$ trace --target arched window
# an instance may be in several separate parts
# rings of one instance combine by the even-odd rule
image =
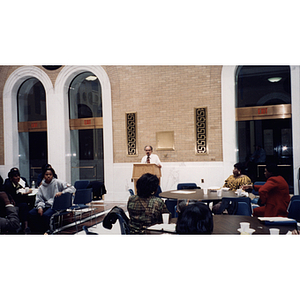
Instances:
[[[69,104],[71,149],[72,181],[73,183],[77,180],[95,180],[104,181],[103,141],[102,99],[101,86],[98,78],[92,72],[84,72],[75,77],[71,83],[69,89]]]
[[[20,171],[22,176],[35,182],[41,170],[41,166],[47,162],[47,134],[46,111],[46,98],[44,86],[42,84],[37,78],[29,78],[21,84],[17,94],[18,112],[19,149],[19,157]]]
[[[291,91],[290,66],[241,66],[237,68],[236,79],[236,116],[237,124],[238,158],[240,162],[245,162],[249,175],[253,181],[261,180],[265,180],[264,173],[265,165],[269,162],[274,162],[278,164],[283,175],[291,187],[292,193],[293,179],[293,160],[292,137],[291,104]]]

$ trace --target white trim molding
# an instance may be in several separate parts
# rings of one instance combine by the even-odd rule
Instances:
[[[110,82],[107,74],[101,66],[79,65],[81,66],[67,66],[63,67],[56,80],[55,87],[55,103],[49,106],[49,120],[53,129],[48,132],[49,138],[49,143],[54,145],[49,153],[52,157],[48,160],[60,167],[61,171],[65,174],[67,181],[71,181],[70,146],[69,114],[68,109],[68,90],[72,80],[78,75],[84,72],[91,72],[97,76],[101,84],[103,113],[103,125],[104,169],[104,179],[107,192],[104,199],[109,200],[113,191],[113,180],[114,176],[113,167],[113,144],[112,121],[111,90]],[[63,142],[62,148],[56,147],[58,138]],[[59,113],[60,119],[55,116]],[[57,112],[59,108],[61,112]],[[53,123],[57,124],[53,127]],[[57,135],[59,132],[59,138]]]
[[[8,172],[10,168],[19,166],[19,150],[18,127],[18,119],[17,115],[18,111],[17,104],[17,93],[22,83],[26,80],[33,77],[37,78],[43,85],[45,89],[47,102],[51,101],[53,97],[53,86],[51,81],[47,74],[41,69],[37,67],[33,66],[24,66],[14,70],[7,80],[4,87],[3,96],[3,113],[4,121],[3,119],[4,129],[4,142],[5,168],[4,172]]]

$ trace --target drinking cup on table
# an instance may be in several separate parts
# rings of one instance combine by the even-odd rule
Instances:
[[[279,235],[280,229],[276,228],[270,228],[269,230],[271,235]]]
[[[237,189],[237,195],[240,196],[241,196],[243,190],[241,189]]]
[[[25,193],[28,193],[29,191],[29,187],[25,187]]]
[[[206,195],[207,195],[207,188],[203,188],[203,194]]]
[[[220,190],[217,190],[217,196],[220,197],[222,196],[222,189],[218,189]]]
[[[240,224],[241,232],[245,232],[249,231],[250,225],[250,223],[248,222],[240,222]]]
[[[169,214],[168,213],[164,213],[163,215],[162,213],[163,223],[164,224],[169,224]]]

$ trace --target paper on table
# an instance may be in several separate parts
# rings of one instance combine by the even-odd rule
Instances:
[[[261,221],[277,222],[288,222],[295,221],[295,220],[290,218],[284,217],[259,217],[257,218]]]
[[[176,224],[156,224],[152,226],[147,229],[161,230],[164,230],[172,232],[176,232],[175,231]]]
[[[187,194],[191,194],[196,193],[196,191],[192,191],[191,189],[191,191],[185,190],[177,190],[175,191],[170,192],[173,193]]]
[[[37,188],[33,189],[32,188],[32,192],[28,195],[30,196],[33,196],[37,194],[38,190]]]

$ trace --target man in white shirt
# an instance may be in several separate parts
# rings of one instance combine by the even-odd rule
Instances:
[[[158,156],[158,155],[152,153],[153,151],[153,147],[149,145],[148,145],[144,147],[144,148],[146,155],[142,158],[141,163],[154,163],[160,168],[162,167],[161,162]]]

